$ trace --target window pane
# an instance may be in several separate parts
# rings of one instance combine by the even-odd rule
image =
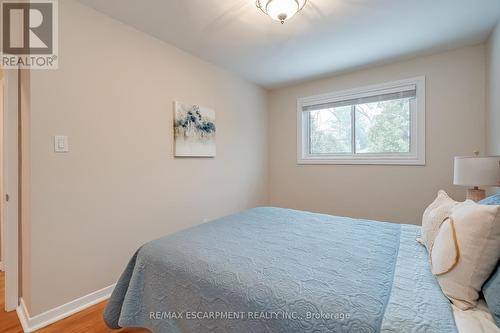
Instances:
[[[355,115],[356,123],[356,153],[410,153],[410,98],[401,99],[369,103],[356,105],[356,111]]]
[[[340,107],[313,111],[308,112],[309,116],[310,140],[310,154],[332,154],[351,153],[352,149],[351,136],[352,136],[351,115],[352,106],[344,106]]]

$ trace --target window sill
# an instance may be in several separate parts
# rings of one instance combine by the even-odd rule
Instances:
[[[425,159],[364,159],[360,158],[352,159],[336,159],[314,158],[300,158],[296,161],[298,165],[391,165],[414,166],[425,166],[426,164]]]

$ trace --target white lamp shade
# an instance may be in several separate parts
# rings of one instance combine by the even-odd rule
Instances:
[[[455,157],[454,166],[454,184],[464,186],[500,186],[500,156],[492,156],[490,157]]]

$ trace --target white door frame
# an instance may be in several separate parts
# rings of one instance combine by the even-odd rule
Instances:
[[[3,264],[5,272],[5,311],[13,311],[18,307],[19,301],[19,192],[19,107],[19,70],[9,69],[11,70],[4,70],[4,81],[3,132],[3,187],[0,199],[3,203],[2,218],[3,222],[2,239],[2,248]],[[10,197],[6,201],[6,195]]]
[[[5,245],[4,238],[4,228],[3,224],[4,216],[3,218],[4,205],[1,199],[4,198],[4,185],[3,181],[4,177],[3,168],[3,154],[4,149],[3,145],[4,139],[4,111],[6,103],[5,100],[5,88],[3,74],[3,70],[4,69],[0,68],[0,94],[2,95],[0,109],[0,135],[1,139],[0,144],[0,203],[0,271],[4,271],[3,263],[5,251],[4,246]]]
[[[0,144],[0,205],[0,271],[4,271],[4,267],[3,265],[5,253],[5,245],[4,236],[5,234],[3,222],[4,223],[3,211],[4,213],[4,204],[2,198],[5,198],[4,191],[4,174],[3,170],[4,168],[3,164],[4,158],[3,159],[4,149],[3,143],[4,141],[4,111],[6,104],[5,100],[6,90],[4,83],[6,79],[2,78],[4,74],[2,68],[0,68],[0,94],[2,95],[0,109],[0,135],[1,139]]]

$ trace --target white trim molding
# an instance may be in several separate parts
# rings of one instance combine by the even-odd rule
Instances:
[[[116,285],[117,284],[112,285],[62,305],[33,317],[30,317],[29,313],[23,299],[20,297],[20,304],[16,310],[18,316],[25,333],[30,333],[54,323],[106,300],[109,298]]]
[[[19,125],[18,121],[19,115],[18,111],[19,109],[19,78],[17,69],[6,70],[3,83],[4,87],[3,124],[3,168],[1,177],[3,178],[1,200],[3,200],[2,210],[1,212],[3,221],[2,225],[2,256],[3,268],[5,272],[5,311],[13,311],[18,307],[19,297],[19,268],[19,173]],[[10,199],[7,201],[5,195],[8,194]]]
[[[378,164],[401,165],[425,165],[426,160],[425,153],[426,122],[425,118],[426,114],[425,76],[413,78],[347,90],[338,91],[321,95],[299,98],[297,102],[297,164]],[[309,115],[307,111],[318,109],[322,106],[326,108],[343,103],[360,103],[365,99],[382,95],[402,93],[413,89],[415,98],[410,101],[411,116],[410,127],[410,153],[355,153],[355,128],[351,128],[352,135],[351,142],[353,146],[352,153],[338,154],[310,154],[309,149],[310,144],[309,129]],[[351,118],[352,126],[355,126],[355,118]],[[355,111],[351,111],[351,117],[355,117]]]
[[[19,306],[16,308],[16,312],[24,332],[27,333],[32,332],[32,330],[30,330],[29,321],[29,315],[24,302],[22,298],[21,297]]]

